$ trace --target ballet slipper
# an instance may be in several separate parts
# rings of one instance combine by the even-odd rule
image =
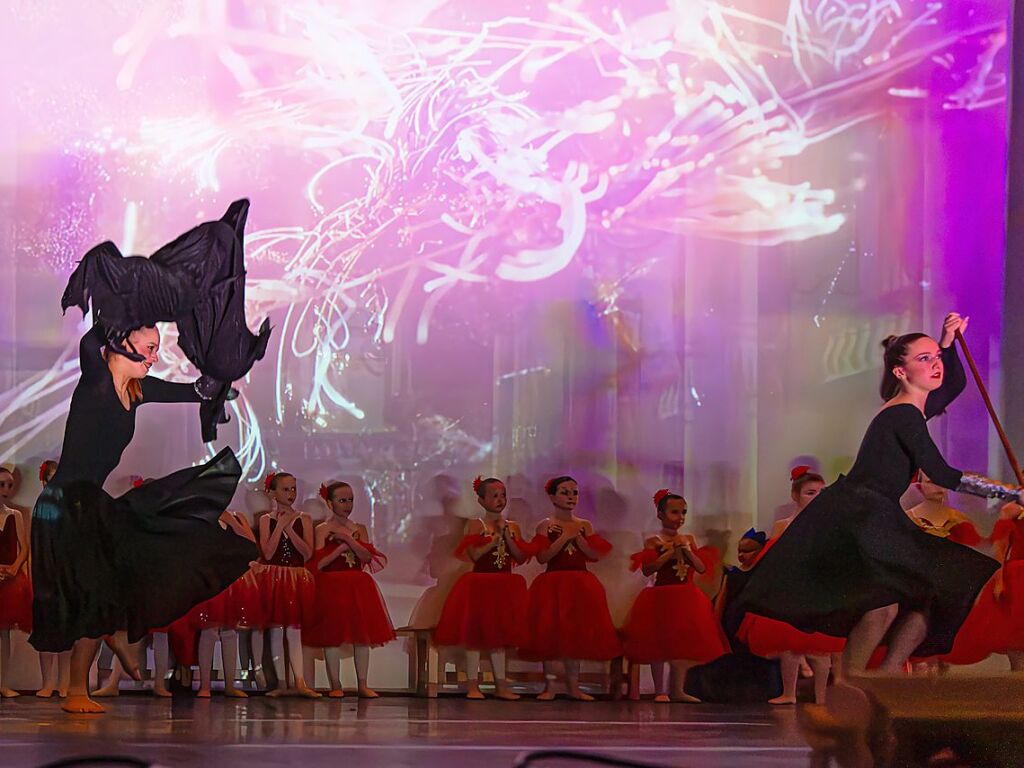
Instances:
[[[537,696],[536,700],[546,702],[555,700],[556,696],[555,692],[548,690],[546,690]]]
[[[339,689],[332,689],[328,694],[329,698],[337,699],[341,699],[345,697],[344,691]]]
[[[569,695],[572,699],[583,702],[591,702],[595,700],[594,697],[582,691],[577,689],[577,690],[569,692]]]
[[[105,708],[93,700],[87,695],[70,695],[62,702],[61,707],[64,712],[79,714],[101,714],[105,712]]]
[[[321,696],[323,695],[304,684],[297,688],[297,694],[302,697],[314,699],[323,697]]]
[[[136,660],[131,652],[126,639],[120,632],[114,635],[105,638],[108,645],[120,662],[126,674],[132,679],[136,681],[142,681],[142,677]]]
[[[797,702],[796,697],[779,696],[775,698],[768,700],[767,704],[774,705],[795,705]]]
[[[228,698],[248,698],[248,694],[245,692],[233,686],[225,686],[224,692],[224,696]]]
[[[673,702],[686,703],[702,703],[700,699],[685,692],[677,696],[673,697]]]
[[[119,681],[117,681],[103,686],[92,693],[92,698],[107,698],[118,697],[120,692],[119,685]]]
[[[154,696],[162,698],[172,698],[173,695],[169,689],[164,684],[154,683],[152,691]]]
[[[372,689],[364,685],[358,687],[358,694],[360,698],[367,698],[371,699],[375,698],[379,698],[379,694]]]
[[[267,692],[266,696],[270,698],[277,698],[286,696],[290,693],[287,689],[278,687]]]
[[[49,698],[53,695],[55,691],[53,688],[48,687],[38,690],[34,695],[39,698]]]
[[[520,700],[521,696],[504,687],[499,687],[495,693],[495,698],[506,701],[515,701]]]
[[[483,700],[487,697],[479,690],[472,690],[466,693],[466,698],[470,700]]]
[[[671,698],[666,694],[659,694],[654,697],[654,702],[659,703],[671,703]]]
[[[20,696],[21,694],[13,689],[7,687],[0,689],[0,697],[7,699],[8,698],[15,698]]]
[[[208,689],[201,688],[195,694],[196,698],[205,699],[211,699],[211,691]]]

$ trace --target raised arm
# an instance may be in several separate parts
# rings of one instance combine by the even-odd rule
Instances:
[[[966,375],[955,344],[941,350],[944,367],[943,381],[939,388],[929,393],[925,407],[925,418],[929,419],[942,413],[964,390],[966,386]]]
[[[80,339],[79,352],[79,360],[83,378],[90,378],[108,372],[106,362],[103,358],[102,350],[106,343],[106,336],[101,325],[97,323]]]

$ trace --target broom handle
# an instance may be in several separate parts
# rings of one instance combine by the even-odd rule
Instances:
[[[960,344],[974,378],[1002,444],[1012,469],[1015,474],[1018,485],[1024,485],[1024,474],[1011,446],[1008,438],[997,415],[986,387],[981,377],[963,334],[957,329],[955,338]]]

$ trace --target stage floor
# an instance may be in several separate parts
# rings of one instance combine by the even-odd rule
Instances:
[[[26,696],[0,703],[0,764],[7,766],[38,766],[60,758],[108,754],[128,755],[170,766],[215,766],[225,768],[292,765],[310,768],[321,766],[444,766],[448,768],[499,768],[510,765],[523,752],[545,749],[568,749],[613,755],[664,766],[805,766],[809,752],[797,732],[794,708],[734,707],[643,702],[468,702],[459,698],[423,699],[387,696],[374,701],[274,699],[255,697],[245,700],[177,698],[169,702],[137,694],[121,694],[102,716],[67,716],[60,712],[58,703]],[[578,764],[552,759],[543,766]]]

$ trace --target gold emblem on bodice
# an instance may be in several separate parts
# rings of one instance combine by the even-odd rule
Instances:
[[[494,564],[499,570],[504,568],[504,566],[508,559],[508,551],[504,537],[502,536],[494,551]]]

